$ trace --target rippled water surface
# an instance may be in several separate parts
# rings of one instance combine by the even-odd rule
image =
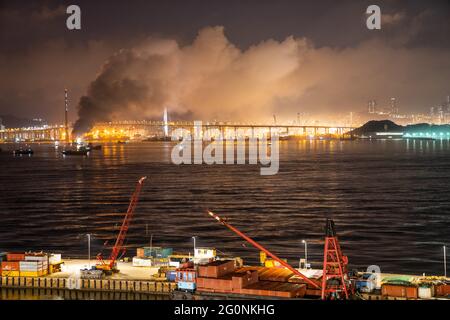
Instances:
[[[147,245],[153,233],[153,245],[170,246],[179,251],[193,250],[192,235],[198,236],[197,246],[214,246],[224,253],[238,255],[250,263],[258,262],[258,251],[204,214],[205,207],[227,217],[231,223],[295,265],[304,254],[302,238],[308,241],[308,257],[316,267],[321,262],[323,251],[323,229],[326,216],[334,219],[343,250],[353,267],[363,268],[373,264],[379,265],[384,272],[443,273],[442,244],[450,244],[450,142],[444,141],[282,141],[280,147],[280,172],[274,176],[260,176],[258,165],[174,165],[170,163],[171,142],[160,142],[120,145],[110,144],[86,157],[63,157],[52,145],[34,145],[35,154],[31,157],[12,157],[13,145],[3,145],[0,157],[0,250],[44,250],[60,252],[67,256],[80,256],[86,253],[86,233],[93,233],[92,247],[95,254],[114,241],[136,181],[143,175],[148,176],[127,240],[128,256],[132,256],[136,247]]]

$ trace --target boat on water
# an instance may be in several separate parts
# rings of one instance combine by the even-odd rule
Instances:
[[[13,153],[15,155],[30,155],[34,154],[34,151],[30,148],[22,149],[21,147],[20,149],[14,150]]]

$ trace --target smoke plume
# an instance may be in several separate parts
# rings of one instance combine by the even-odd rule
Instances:
[[[142,119],[161,118],[164,107],[169,108],[169,113],[201,120],[214,120],[227,121],[244,119],[250,121],[268,121],[275,112],[279,117],[294,118],[297,112],[344,112],[364,108],[367,100],[373,98],[383,100],[395,96],[400,103],[426,107],[431,98],[441,98],[447,93],[450,74],[441,71],[450,69],[449,51],[415,48],[402,48],[374,39],[361,42],[358,46],[341,49],[326,47],[316,48],[305,38],[287,37],[284,41],[267,40],[242,50],[234,45],[226,38],[223,27],[208,27],[199,31],[192,44],[181,46],[175,40],[169,39],[150,38],[138,46],[117,52],[103,65],[97,77],[88,87],[87,94],[80,99],[78,107],[79,118],[74,127],[74,133],[78,135],[89,130],[96,122],[110,121],[118,119]]]

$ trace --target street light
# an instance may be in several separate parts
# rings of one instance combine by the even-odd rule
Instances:
[[[446,247],[444,244],[443,248],[444,262],[444,276],[447,277],[447,272],[446,257]]]
[[[91,234],[87,234],[88,242],[88,266],[89,270],[91,268],[90,261],[91,254],[90,253],[90,246],[91,238]]]
[[[305,269],[309,268],[308,267],[307,260],[308,259],[307,256],[307,242],[306,240],[302,240],[303,245],[304,243],[305,249]]]
[[[192,236],[192,237],[194,244],[194,256],[195,256],[196,242],[196,240],[197,236]]]

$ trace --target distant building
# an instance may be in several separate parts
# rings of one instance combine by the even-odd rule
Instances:
[[[370,100],[368,103],[368,113],[371,114],[375,114],[376,112],[376,101],[374,100]]]
[[[5,127],[2,122],[2,118],[0,118],[0,130],[5,130]]]
[[[394,116],[398,115],[399,111],[397,104],[396,97],[395,99],[394,97],[390,99],[390,112],[393,117],[396,117]]]

